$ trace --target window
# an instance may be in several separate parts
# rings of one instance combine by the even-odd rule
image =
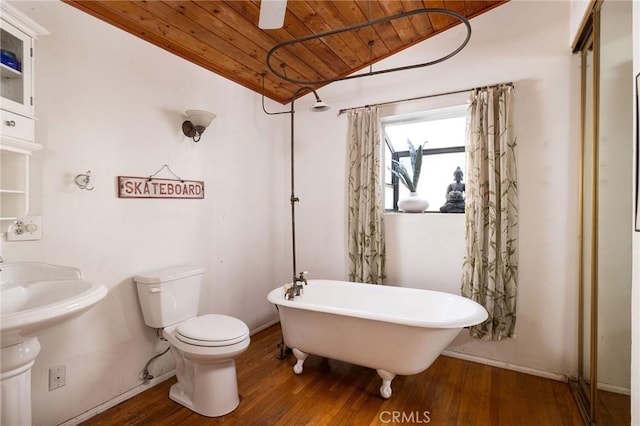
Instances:
[[[423,160],[417,192],[429,201],[428,211],[439,212],[440,207],[446,203],[446,190],[449,184],[454,181],[454,172],[458,166],[465,172],[465,160],[466,104],[458,106],[405,115],[385,117],[382,121],[384,144],[384,191],[385,209],[389,211],[398,211],[397,201],[409,195],[409,191],[391,171],[392,159],[396,159],[406,167],[411,175],[413,172],[411,166],[407,141],[409,139],[416,148],[423,143]]]

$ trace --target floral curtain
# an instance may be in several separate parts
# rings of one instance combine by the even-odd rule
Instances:
[[[466,150],[467,154],[466,217],[466,248],[461,289],[463,295],[483,305],[489,313],[488,321],[471,328],[471,336],[487,340],[500,340],[505,337],[513,337],[516,323],[516,304],[518,281],[518,202],[516,156],[516,139],[513,122],[513,87],[508,85],[473,90],[468,113]]]
[[[348,194],[348,242],[349,264],[349,281],[356,282],[382,284],[385,278],[385,246],[382,216],[384,210],[381,185],[379,183],[380,167],[380,119],[377,105],[353,110],[349,114],[349,129],[348,133],[349,155]]]

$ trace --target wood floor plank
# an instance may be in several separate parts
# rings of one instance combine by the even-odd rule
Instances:
[[[606,391],[602,390],[598,390],[598,395],[597,420],[599,424],[608,425],[627,425],[631,423],[631,418],[630,414],[631,410],[631,403],[630,396]]]
[[[84,425],[127,426],[148,425],[159,426],[174,425],[189,426],[221,424],[230,426],[241,425],[269,426],[274,425],[385,425],[403,423],[440,425],[485,426],[541,425],[558,426],[583,425],[568,384],[444,356],[439,357],[428,370],[417,375],[396,377],[392,383],[393,395],[387,401],[378,394],[381,381],[375,370],[310,355],[305,362],[303,374],[293,374],[294,356],[279,360],[277,346],[281,338],[280,329],[277,324],[253,336],[250,348],[236,359],[240,404],[234,412],[219,418],[209,418],[198,415],[170,400],[168,396],[170,386],[176,381],[174,377],[86,421]]]

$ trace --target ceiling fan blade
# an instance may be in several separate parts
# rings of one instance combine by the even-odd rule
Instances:
[[[262,0],[260,4],[260,13],[258,26],[262,29],[277,29],[283,27],[286,9],[287,0]]]

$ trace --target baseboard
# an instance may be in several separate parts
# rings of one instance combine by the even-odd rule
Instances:
[[[599,382],[601,383],[598,383],[598,389],[601,390],[619,394],[627,395],[630,396],[631,394],[631,389],[629,388],[614,385],[603,383]]]
[[[517,365],[502,361],[494,360],[459,352],[448,350],[442,352],[443,355],[464,360],[478,363],[506,369],[523,373],[537,376],[563,382],[568,382],[568,377],[565,375],[548,371],[528,367]]]
[[[132,389],[85,412],[59,425],[60,426],[73,426],[85,421],[129,399],[174,376],[175,376],[175,370],[173,369],[165,373],[139,385]]]
[[[279,316],[276,316],[275,318],[268,322],[250,331],[250,335],[253,335],[258,333],[280,322]]]

